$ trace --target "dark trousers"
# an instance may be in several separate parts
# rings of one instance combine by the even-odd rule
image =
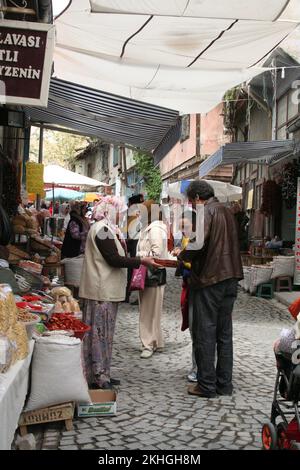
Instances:
[[[130,257],[136,257],[136,255],[138,240],[134,240],[128,239],[127,242],[127,250]],[[127,278],[126,297],[125,301],[129,302],[130,296],[130,291],[129,289],[131,281],[132,276],[133,268],[128,268],[127,271]]]
[[[232,385],[233,352],[232,335],[232,312],[237,293],[237,287],[238,281],[235,279],[229,279],[214,285],[198,289],[194,289],[191,291],[193,303],[193,322],[192,327],[193,345],[198,373],[198,383],[203,392],[210,394],[214,394],[218,391],[225,393],[232,393]],[[215,364],[216,346],[217,348],[217,363],[215,368]]]

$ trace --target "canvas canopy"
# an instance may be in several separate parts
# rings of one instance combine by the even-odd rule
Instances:
[[[57,165],[47,165],[44,170],[44,183],[49,184],[55,185],[74,186],[88,186],[93,187],[104,186],[108,186],[108,184],[99,181],[85,176],[71,171]]]
[[[182,113],[207,112],[221,100],[225,91],[261,72],[260,62],[296,27],[300,19],[300,6],[298,0],[188,0],[73,0],[70,7],[56,20],[57,40],[54,59],[56,77],[100,90],[178,110]]]
[[[47,190],[46,193],[46,197],[43,199],[48,200],[59,199],[60,201],[81,200],[84,194],[78,191],[71,190],[71,189],[60,188],[56,188],[53,190]]]
[[[214,190],[216,197],[222,202],[229,202],[241,199],[242,195],[242,188],[228,183],[215,180],[204,180],[212,186]],[[165,194],[172,198],[181,199],[185,199],[185,195],[187,188],[192,180],[183,180],[178,182],[170,183],[165,189]]]

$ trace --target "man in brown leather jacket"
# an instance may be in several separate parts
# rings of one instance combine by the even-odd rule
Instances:
[[[238,280],[243,278],[242,266],[239,248],[239,243],[236,223],[232,212],[219,202],[214,196],[214,190],[207,182],[199,180],[191,183],[187,190],[187,196],[195,208],[199,204],[204,204],[204,223],[201,228],[204,232],[204,245],[198,248],[196,239],[191,241],[185,250],[179,255],[179,259],[191,262],[191,300],[193,304],[193,320],[192,327],[193,343],[198,371],[198,384],[190,386],[188,390],[189,394],[210,398],[216,397],[216,393],[223,395],[232,395],[232,389],[233,347],[232,342],[232,312],[237,293]],[[217,347],[217,364],[215,368],[215,359],[216,345]]]

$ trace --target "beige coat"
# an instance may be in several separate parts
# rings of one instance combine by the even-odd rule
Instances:
[[[81,277],[79,294],[81,298],[98,301],[117,302],[125,300],[127,280],[127,269],[123,268],[116,268],[111,266],[105,261],[96,244],[95,240],[97,233],[101,228],[106,227],[113,237],[120,255],[125,257],[125,252],[121,244],[115,234],[107,225],[104,221],[99,221],[92,226],[89,232],[86,244],[85,257]]]
[[[167,234],[167,228],[165,224],[161,221],[153,221],[149,226],[142,230],[139,241],[137,247],[137,256],[152,256],[156,258],[167,259],[168,257]]]
[[[140,305],[140,319],[139,323],[140,337],[143,347],[147,349],[155,350],[164,346],[163,335],[161,325],[161,317],[162,313],[164,292],[165,286],[158,286],[156,287],[147,287],[139,293]],[[143,256],[152,256],[156,258],[164,259],[168,258],[167,239],[167,227],[162,221],[155,221],[142,231],[140,239],[137,248],[138,255]]]

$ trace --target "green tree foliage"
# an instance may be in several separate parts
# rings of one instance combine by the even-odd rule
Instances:
[[[71,166],[77,153],[85,148],[90,143],[91,139],[83,136],[74,135],[72,134],[45,129],[44,131],[43,148],[43,162],[45,165],[50,164],[57,164],[66,168]],[[39,128],[33,127],[31,131],[30,150],[30,160],[37,162],[39,153],[39,140],[40,132]]]
[[[154,166],[153,158],[149,155],[145,153],[139,152],[135,152],[134,159],[136,166],[137,171],[144,179],[148,198],[159,202],[162,188],[162,181],[161,177],[160,170]]]

